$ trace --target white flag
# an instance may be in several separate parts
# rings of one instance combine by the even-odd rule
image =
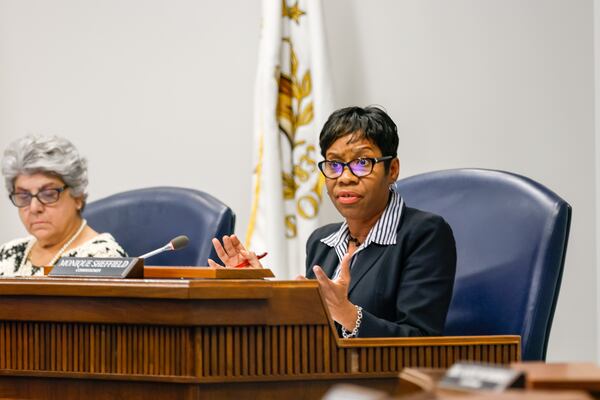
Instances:
[[[321,159],[318,142],[320,130],[329,115],[333,111],[332,86],[326,52],[326,45],[320,0],[262,0],[262,24],[255,94],[255,103],[253,200],[246,240],[247,247],[258,253],[265,251],[269,253],[262,264],[272,269],[278,279],[289,279],[305,272],[305,245],[309,236],[319,225],[319,214],[324,189],[324,180],[316,163]]]

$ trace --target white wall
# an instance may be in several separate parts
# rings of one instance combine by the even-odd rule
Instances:
[[[481,167],[507,170],[528,176],[546,185],[571,203],[574,211],[571,234],[562,286],[549,345],[548,360],[594,360],[596,356],[596,321],[595,200],[593,7],[592,1],[453,0],[371,1],[328,0],[325,9],[338,99],[344,104],[363,104],[376,103],[384,105],[398,124],[400,132],[401,177],[438,169],[461,167]]]
[[[208,2],[193,0],[164,1],[152,0],[114,0],[92,1],[70,0],[0,0],[0,148],[4,148],[9,141],[27,133],[52,133],[69,137],[90,160],[90,200],[128,189],[160,185],[170,185],[198,188],[214,194],[237,211],[238,229],[243,232],[248,221],[251,183],[251,155],[253,83],[256,66],[260,12],[258,1]],[[0,242],[23,233],[14,209],[7,200],[0,207],[0,219],[7,222],[0,227]]]
[[[443,168],[462,167],[498,168],[524,174],[549,186],[573,205],[574,218],[562,289],[550,341],[549,360],[594,360],[596,356],[596,294],[593,6],[591,1],[543,0],[369,0],[326,0],[324,6],[338,105],[378,103],[386,107],[401,130],[402,176]],[[238,212],[238,232],[244,234],[250,208],[252,99],[259,25],[259,1],[137,0],[0,0],[0,149],[13,139],[28,132],[57,133],[71,138],[90,159],[91,200],[123,190],[154,185],[192,186],[213,193]],[[6,201],[0,203],[0,242],[23,233],[13,207]]]
[[[595,67],[594,69],[595,75],[595,163],[596,204],[598,208],[600,197],[600,101],[597,99],[600,99],[600,0],[594,0],[594,51]],[[596,245],[596,263],[597,267],[596,282],[596,301],[597,307],[600,307],[600,273],[600,246]],[[597,207],[596,212],[596,238],[600,231],[600,213]],[[597,318],[597,335],[600,336],[600,318]],[[600,345],[597,348],[597,359],[600,360]]]

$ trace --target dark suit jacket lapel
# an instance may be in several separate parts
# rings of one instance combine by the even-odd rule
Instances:
[[[357,254],[355,262],[351,269],[351,280],[348,294],[350,294],[354,288],[369,270],[376,264],[377,260],[381,257],[387,246],[381,246],[373,243]]]
[[[333,278],[332,277],[339,263],[339,261],[335,249],[328,246],[324,244],[321,245],[325,247],[323,250],[324,254],[316,258],[316,264],[321,266],[321,267],[329,278]],[[310,279],[316,279],[312,268],[315,265],[310,265],[307,271],[306,277]]]
[[[326,274],[330,279],[332,278],[334,273],[340,262],[337,256],[337,254],[334,248],[331,248],[324,260],[323,265],[321,265]]]

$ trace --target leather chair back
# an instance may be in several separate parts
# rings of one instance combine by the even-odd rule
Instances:
[[[86,206],[83,215],[97,232],[110,232],[131,256],[138,256],[165,245],[169,240],[179,235],[187,235],[190,240],[188,246],[180,250],[159,254],[148,259],[145,265],[206,266],[208,257],[218,260],[211,244],[211,238],[232,234],[235,226],[235,215],[231,209],[213,196],[198,190],[170,187],[154,187],[123,192],[92,202]]]
[[[571,217],[571,206],[552,191],[529,178],[506,172],[478,169],[457,169],[422,174],[399,180],[395,185],[408,206],[436,213],[445,218],[452,228],[456,240],[458,261],[453,295],[445,327],[445,335],[487,335],[518,334],[522,340],[522,359],[527,360],[545,360],[547,344],[560,286],[567,246]]]

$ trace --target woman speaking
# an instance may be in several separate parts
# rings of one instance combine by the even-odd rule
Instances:
[[[384,111],[376,107],[349,107],[334,112],[325,123],[320,135],[320,146],[323,159],[318,165],[325,178],[328,196],[345,221],[318,228],[307,241],[307,267],[306,278],[316,278],[331,315],[338,325],[339,332],[343,338],[442,335],[447,312],[452,295],[456,264],[455,242],[449,225],[439,216],[408,207],[393,186],[399,175],[399,161],[397,157],[398,137],[396,125]],[[217,253],[226,266],[233,266],[245,259],[254,267],[261,266],[255,254],[246,250],[235,236],[225,236],[222,243],[212,239]],[[208,265],[217,266],[211,259]]]

